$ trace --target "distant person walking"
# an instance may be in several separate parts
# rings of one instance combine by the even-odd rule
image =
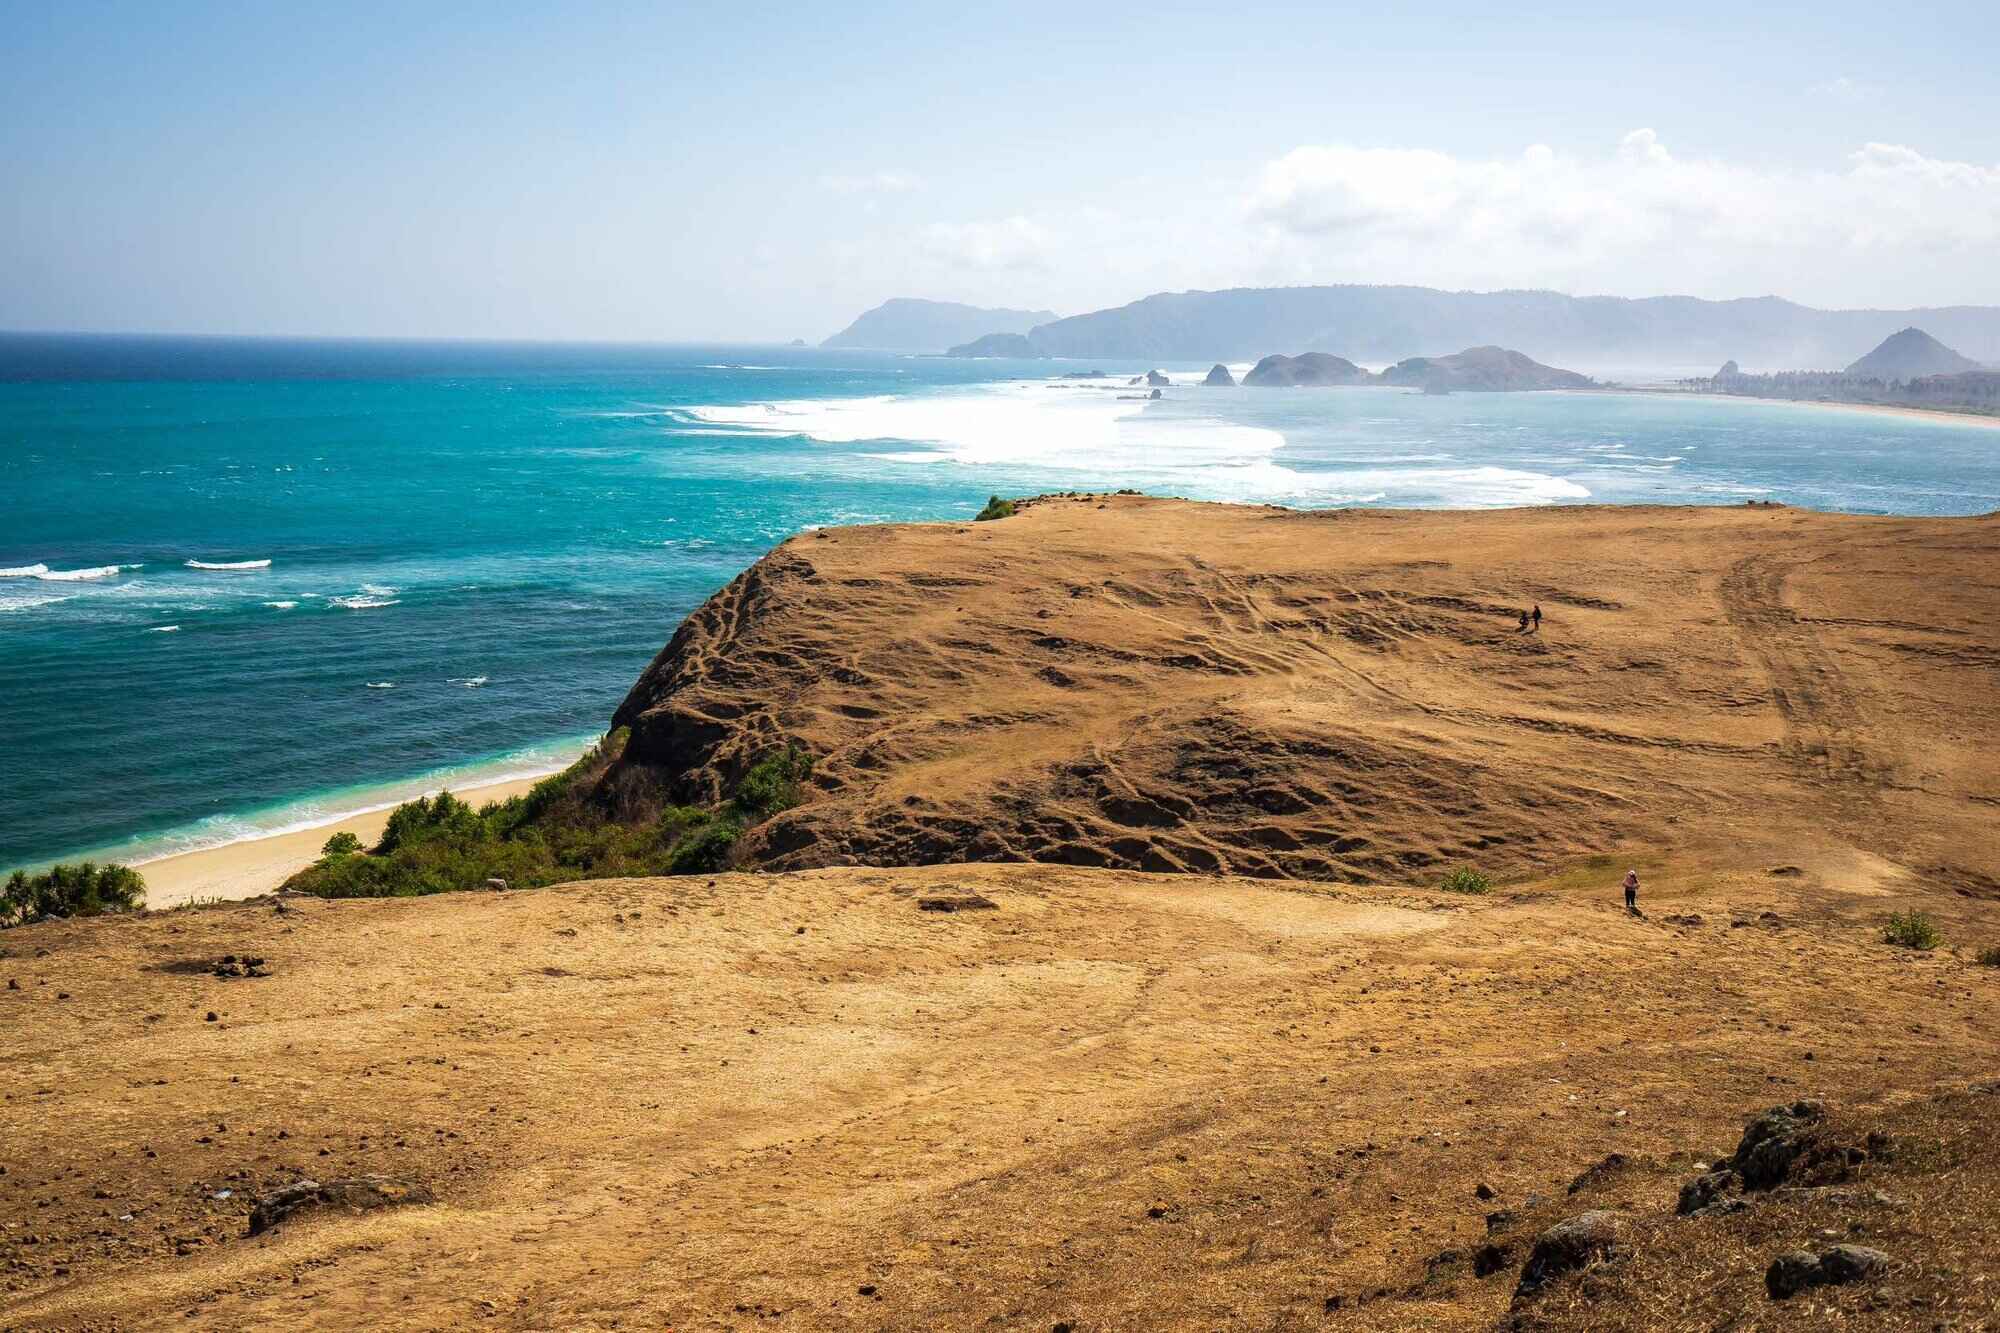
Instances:
[[[1542,619],[1542,612],[1538,604],[1534,604],[1531,614],[1534,628],[1538,633]]]
[[[1529,612],[1524,610],[1519,613],[1519,632],[1528,632],[1530,623],[1530,617]]]
[[[1635,870],[1629,870],[1623,881],[1625,902],[1628,912],[1638,916],[1636,901],[1639,884],[1639,879]]]

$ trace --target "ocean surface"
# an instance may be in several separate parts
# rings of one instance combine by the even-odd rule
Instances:
[[[1424,395],[1378,388],[1296,391],[1199,388],[1206,366],[1164,366],[1176,382],[1156,401],[1123,382],[1144,364],[975,361],[764,347],[545,346],[0,335],[0,870],[90,851],[135,860],[321,822],[435,787],[552,771],[590,740],[684,614],[784,536],[820,524],[969,518],[990,494],[1100,488],[1295,505],[1471,506],[1596,502],[1734,503],[1753,498],[1868,513],[1966,514],[2000,510],[2000,430],[1788,404],[1653,394]],[[1051,378],[1096,367],[1103,380]]]

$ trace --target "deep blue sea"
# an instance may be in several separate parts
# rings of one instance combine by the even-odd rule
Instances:
[[[784,536],[818,524],[967,518],[990,494],[1133,486],[1156,493],[1298,505],[1506,505],[1587,502],[1735,503],[1751,497],[1870,513],[1967,514],[2000,509],[2000,430],[1786,404],[1633,394],[1420,395],[1391,389],[1280,391],[1199,388],[1206,366],[1165,366],[1176,382],[1154,401],[1123,381],[1147,365],[1101,363],[1105,381],[1052,378],[1087,367],[761,347],[552,346],[0,335],[0,869],[94,850],[134,859],[315,823],[431,788],[557,768],[593,736],[684,614]]]

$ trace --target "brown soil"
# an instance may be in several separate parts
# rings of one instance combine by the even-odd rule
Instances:
[[[728,772],[785,736],[820,756],[818,785],[759,844],[766,861],[1000,855],[1200,858],[1263,879],[1032,864],[825,868],[365,902],[295,899],[31,927],[1,934],[0,1241],[0,1327],[954,1329],[1673,1327],[1979,1328],[2000,1318],[1994,1098],[2000,970],[1972,960],[2000,935],[1994,663],[1998,523],[1823,518],[1784,510],[1329,516],[1096,499],[1044,503],[992,525],[847,530],[793,542],[698,615],[640,692],[635,741],[659,768],[617,779],[701,784],[694,747]],[[1747,1114],[1806,1095],[1826,1098],[1848,1139],[1886,1128],[1899,1151],[1856,1171],[1895,1202],[1767,1202],[1726,1218],[1673,1219],[1678,1186],[1733,1145]],[[1632,1251],[1516,1307],[1512,1291],[1534,1229],[1588,1206],[1625,1209]],[[1888,1250],[1887,1278],[1771,1302],[1761,1287],[1771,1257],[1830,1234]],[[311,1208],[248,1237],[254,1199],[293,1180],[369,1177],[402,1206]],[[1888,912],[1930,912],[1948,943],[1920,954],[1881,941]],[[1484,898],[1436,892],[1438,864],[1466,859],[1504,879]],[[1508,1264],[1480,1278],[1467,1261],[1504,1208]],[[1497,609],[1535,597],[1550,619],[1525,636]],[[1629,864],[1643,877],[1642,917],[1625,914],[1614,886]],[[217,977],[222,956],[262,958],[267,977]]]
[[[1551,869],[1624,838],[1651,843],[1726,832],[1794,861],[1811,849],[1866,849],[1978,894],[2000,892],[2000,754],[2000,520],[1869,519],[1776,508],[1607,508],[1481,513],[1299,512],[1117,497],[1042,500],[999,522],[826,530],[789,541],[692,616],[618,712],[633,729],[625,780],[661,775],[681,797],[712,797],[760,753],[793,738],[819,758],[810,803],[765,827],[751,851],[762,868],[1010,860],[1349,881],[1430,877],[1442,863],[1466,861],[1509,874]],[[1517,613],[1540,603],[1540,632],[1520,633]]]

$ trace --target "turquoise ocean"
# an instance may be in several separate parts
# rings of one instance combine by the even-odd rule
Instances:
[[[819,524],[968,518],[990,494],[1100,488],[1295,505],[1468,506],[1774,500],[1836,511],[1947,515],[2000,510],[2000,430],[1809,406],[1651,394],[1420,395],[1388,388],[1280,391],[1199,388],[1206,366],[1163,366],[1176,382],[1155,401],[1123,382],[1147,364],[975,361],[768,347],[563,346],[0,335],[0,869],[89,852],[136,860],[318,823],[435,788],[555,770],[589,742],[683,615],[785,536]]]

